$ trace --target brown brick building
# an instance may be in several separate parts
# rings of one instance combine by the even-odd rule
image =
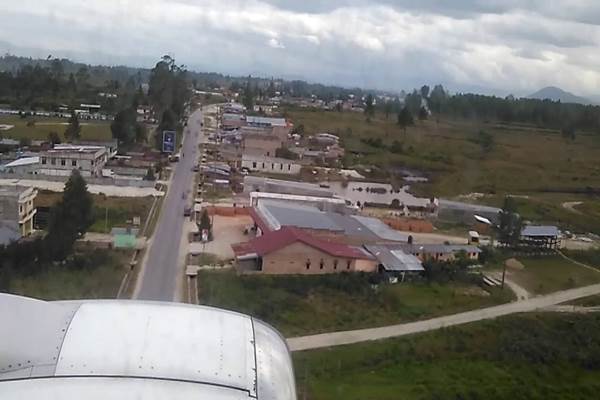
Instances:
[[[289,227],[285,227],[279,230],[267,233],[248,242],[232,245],[236,257],[238,271],[245,273],[286,274],[319,274],[360,271],[374,272],[378,269],[374,257],[361,247],[332,242],[315,237],[300,229]]]

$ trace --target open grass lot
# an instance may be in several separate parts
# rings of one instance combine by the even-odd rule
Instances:
[[[573,263],[559,256],[545,256],[541,257],[516,257],[525,267],[523,270],[509,270],[509,277],[517,283],[532,293],[537,294],[543,294],[575,287],[594,284],[600,282],[600,271],[596,272]]]
[[[99,195],[92,195],[94,207],[94,223],[89,229],[90,232],[109,233],[112,227],[119,227],[126,226],[135,216],[139,216],[141,220],[141,226],[142,228],[152,205],[153,199],[152,197],[135,198],[131,197],[110,197]],[[36,207],[44,206],[49,207],[53,205],[62,198],[62,193],[58,193],[47,191],[39,191],[35,201]]]
[[[311,400],[367,400],[508,399],[536,399],[559,400],[596,398],[600,385],[600,315],[582,315],[528,314],[481,322],[414,336],[293,354],[299,397]]]
[[[23,119],[18,116],[0,116],[0,125],[14,125],[13,128],[6,131],[0,131],[0,137],[4,137],[16,139],[27,138],[34,140],[47,140],[49,132],[56,132],[60,138],[64,140],[64,132],[67,126],[68,120],[59,118],[34,117],[30,117]],[[81,120],[81,140],[108,140],[112,139],[112,135],[110,127],[110,122],[102,121],[91,121]],[[27,126],[28,121],[34,121],[34,126]]]
[[[206,271],[199,274],[198,279],[200,303],[221,307],[253,315],[272,324],[287,336],[293,336],[313,333],[379,326],[428,318],[497,304],[511,300],[512,293],[497,291],[485,297],[477,286],[466,286],[458,284],[443,285],[419,283],[408,283],[392,285],[380,285],[378,290],[371,289],[367,275],[349,274],[314,276],[238,276],[230,271]]]
[[[360,113],[288,109],[285,114],[291,118],[296,126],[303,124],[307,135],[325,131],[340,135],[347,150],[362,152],[362,156],[346,155],[346,166],[373,164],[390,171],[393,167],[406,167],[428,172],[432,183],[415,186],[419,192],[442,196],[451,196],[470,192],[499,193],[511,193],[536,192],[550,189],[567,191],[592,187],[600,187],[600,135],[578,133],[574,141],[565,140],[558,131],[537,128],[528,126],[443,119],[439,120],[417,121],[415,127],[409,127],[406,136],[396,122],[396,117],[392,114],[388,120],[381,114],[377,114],[369,124],[364,115]],[[403,144],[403,152],[394,155],[388,148],[383,149],[364,144],[360,139],[381,139],[384,145],[389,146],[395,139]],[[495,144],[490,152],[484,152],[476,140],[477,134],[482,129],[493,136]]]
[[[526,220],[535,221],[535,223],[540,224],[546,223],[551,224],[557,224],[564,229],[568,229],[574,232],[580,232],[585,233],[589,232],[600,234],[600,196],[551,193],[534,193],[521,197],[514,198],[519,214]],[[489,205],[501,208],[504,200],[504,196],[498,195],[492,195],[481,198],[479,202]],[[566,202],[582,202],[582,204],[574,206],[575,211],[568,209],[562,205]]]
[[[31,276],[24,277],[20,276],[12,278],[10,285],[10,293],[48,300],[85,299],[115,298],[125,271],[124,267],[131,255],[127,252],[114,250],[79,248],[75,253],[75,258],[66,265],[54,265],[47,267],[44,271]]]

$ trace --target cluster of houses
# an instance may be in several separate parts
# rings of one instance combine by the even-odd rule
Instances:
[[[252,238],[245,242],[232,245],[236,260],[237,269],[242,273],[285,274],[321,274],[351,271],[378,272],[392,279],[403,279],[407,276],[424,273],[423,263],[428,260],[450,262],[462,256],[477,265],[481,251],[475,237],[463,244],[435,243],[419,243],[418,235],[409,232],[395,230],[389,222],[378,218],[361,215],[356,207],[349,206],[347,201],[318,185],[248,176],[243,184],[250,199],[248,212],[253,222],[250,232]],[[559,230],[552,226],[530,226],[523,227],[521,239],[524,245],[544,250],[559,248],[561,235]]]
[[[347,271],[379,272],[393,278],[404,279],[407,275],[424,273],[423,263],[429,260],[452,261],[458,257],[465,257],[476,265],[479,261],[480,251],[477,234],[461,244],[421,242],[418,235],[400,229],[409,229],[420,224],[412,224],[404,218],[379,218],[362,214],[362,205],[356,198],[363,195],[373,197],[381,187],[372,188],[374,193],[356,190],[352,188],[343,193],[332,189],[327,185],[286,180],[286,176],[299,175],[303,167],[318,164],[329,158],[338,159],[345,154],[338,136],[324,132],[308,136],[300,136],[293,133],[293,124],[283,117],[250,116],[242,104],[227,103],[218,111],[219,130],[212,136],[223,159],[203,165],[203,171],[217,182],[229,182],[233,167],[243,172],[243,195],[247,200],[247,211],[253,222],[249,232],[250,240],[232,245],[238,271],[245,273],[282,274],[320,274]],[[399,212],[412,207],[405,215],[411,214],[423,218],[440,215],[442,219],[474,223],[476,217],[496,219],[500,210],[496,208],[417,198],[407,193],[394,193],[389,194],[402,197]],[[542,238],[536,235],[550,232],[543,227],[526,227],[523,232],[523,242],[540,246],[558,246],[560,232],[551,232],[552,238]]]
[[[253,237],[247,242],[232,245],[238,270],[244,273],[289,274],[319,274],[352,271],[379,272],[390,276],[403,278],[408,274],[419,274],[423,272],[423,262],[427,260],[451,261],[463,253],[476,264],[481,250],[475,245],[418,244],[410,233],[395,230],[379,218],[360,215],[358,207],[349,205],[346,200],[337,196],[330,190],[314,184],[248,176],[244,181],[244,188],[250,199],[248,212],[253,222],[250,232]]]
[[[339,141],[339,137],[328,133],[322,133],[309,137],[303,137],[293,133],[293,124],[285,118],[248,115],[247,111],[243,105],[236,103],[228,103],[221,107],[219,114],[219,131],[212,138],[219,143],[219,150],[226,161],[235,166],[248,172],[257,172],[270,174],[291,175],[299,175],[303,167],[314,165],[335,165],[344,155],[344,150]]]
[[[118,156],[118,140],[100,141],[87,141],[79,140],[71,143],[52,145],[46,142],[32,143],[27,152],[20,153],[17,158],[0,164],[0,177],[9,178],[31,178],[44,179],[44,177],[68,177],[75,168],[81,175],[87,178],[102,178],[106,180],[127,182],[142,181],[148,176],[148,169],[153,168],[165,158],[159,151],[143,148],[132,150]]]

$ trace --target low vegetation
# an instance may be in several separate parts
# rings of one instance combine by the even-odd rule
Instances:
[[[135,198],[131,198],[109,197],[101,195],[91,195],[93,200],[93,222],[89,229],[90,232],[109,233],[113,227],[122,227],[132,223],[133,217],[140,217],[140,228],[144,225],[145,221],[148,216],[153,201],[153,197]],[[60,200],[62,194],[48,191],[39,191],[35,201],[36,207],[51,207]]]
[[[591,250],[578,251],[574,250],[566,250],[562,252],[570,258],[575,260],[581,263],[594,267],[600,270],[600,249],[595,249]]]
[[[530,292],[536,294],[544,294],[556,291],[570,289],[576,287],[594,284],[600,282],[600,271],[590,270],[569,261],[559,256],[545,256],[541,257],[518,257],[518,260],[524,265],[523,269],[509,270],[509,277]]]
[[[8,292],[25,296],[47,300],[94,299],[115,298],[122,280],[125,273],[124,267],[127,263],[129,253],[114,250],[83,248],[78,248],[74,253],[65,263],[57,264],[48,264],[31,275],[20,275],[12,279],[8,288]]]
[[[450,196],[472,192],[497,193],[537,192],[550,190],[563,191],[581,191],[600,186],[600,171],[597,166],[596,160],[600,144],[600,136],[581,132],[575,140],[566,140],[558,129],[544,129],[529,125],[500,123],[483,120],[467,120],[443,116],[415,122],[414,126],[407,127],[406,135],[392,114],[387,118],[379,112],[367,122],[362,113],[287,109],[287,115],[298,125],[302,125],[306,135],[327,131],[340,136],[347,151],[344,163],[347,167],[359,165],[373,165],[381,178],[389,179],[391,173],[403,168],[420,170],[430,175],[432,183],[415,185],[418,192],[440,196]],[[543,144],[544,151],[538,151]]]
[[[299,397],[311,400],[344,399],[348,400],[371,399],[385,400],[400,399],[529,399],[540,398],[554,400],[594,398],[600,386],[600,316],[592,314],[580,315],[529,314],[476,323],[408,337],[307,352],[293,353]]]
[[[428,318],[498,304],[513,299],[510,292],[494,291],[490,294],[476,285],[454,282],[444,284],[410,283],[372,286],[373,278],[363,274],[346,274],[314,276],[238,276],[232,272],[212,272],[204,271],[198,276],[199,294],[201,303],[233,310],[253,315],[272,324],[288,336],[386,325]]]
[[[18,116],[0,116],[0,125],[13,125],[14,127],[5,131],[0,131],[0,137],[12,138],[13,139],[39,140],[48,141],[51,133],[57,133],[59,141],[66,141],[64,134],[69,122],[67,119],[39,117],[33,117],[21,118]],[[81,132],[80,139],[85,140],[112,140],[111,131],[109,122],[90,121],[80,121]]]

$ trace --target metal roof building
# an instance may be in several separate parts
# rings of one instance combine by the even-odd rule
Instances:
[[[558,237],[560,234],[560,230],[555,226],[541,226],[527,225],[522,229],[521,236],[538,237]]]
[[[321,211],[316,207],[307,205],[302,205],[288,201],[269,200],[261,199],[258,204],[250,214],[261,231],[269,231],[278,230],[285,226],[289,226],[303,229],[322,230],[361,238],[365,241],[372,242],[381,241],[408,242],[408,235],[392,229],[380,220],[376,218]]]
[[[325,197],[334,197],[334,192],[330,189],[321,187],[317,184],[293,181],[289,181],[248,175],[244,177],[244,192],[254,192],[256,191],[285,194]]]
[[[287,122],[285,118],[274,118],[270,117],[252,116],[247,116],[246,119],[247,124],[253,126],[267,126],[265,127],[274,126],[287,126]]]
[[[332,220],[324,215],[320,210],[315,207],[286,202],[267,200],[263,200],[258,203],[257,208],[273,230],[277,230],[284,226],[291,226],[299,228],[323,230],[342,232],[344,230]]]
[[[379,245],[366,245],[365,247],[377,260],[382,267],[388,272],[420,272],[424,271],[422,263],[419,259],[412,255],[404,253],[401,249],[392,249],[387,246]]]
[[[283,338],[270,326],[249,316],[213,308],[170,303],[123,301],[78,301],[48,302],[0,293],[0,338],[0,396],[2,400],[25,399],[192,399],[242,400],[247,399],[296,399],[294,376],[288,349]]]

